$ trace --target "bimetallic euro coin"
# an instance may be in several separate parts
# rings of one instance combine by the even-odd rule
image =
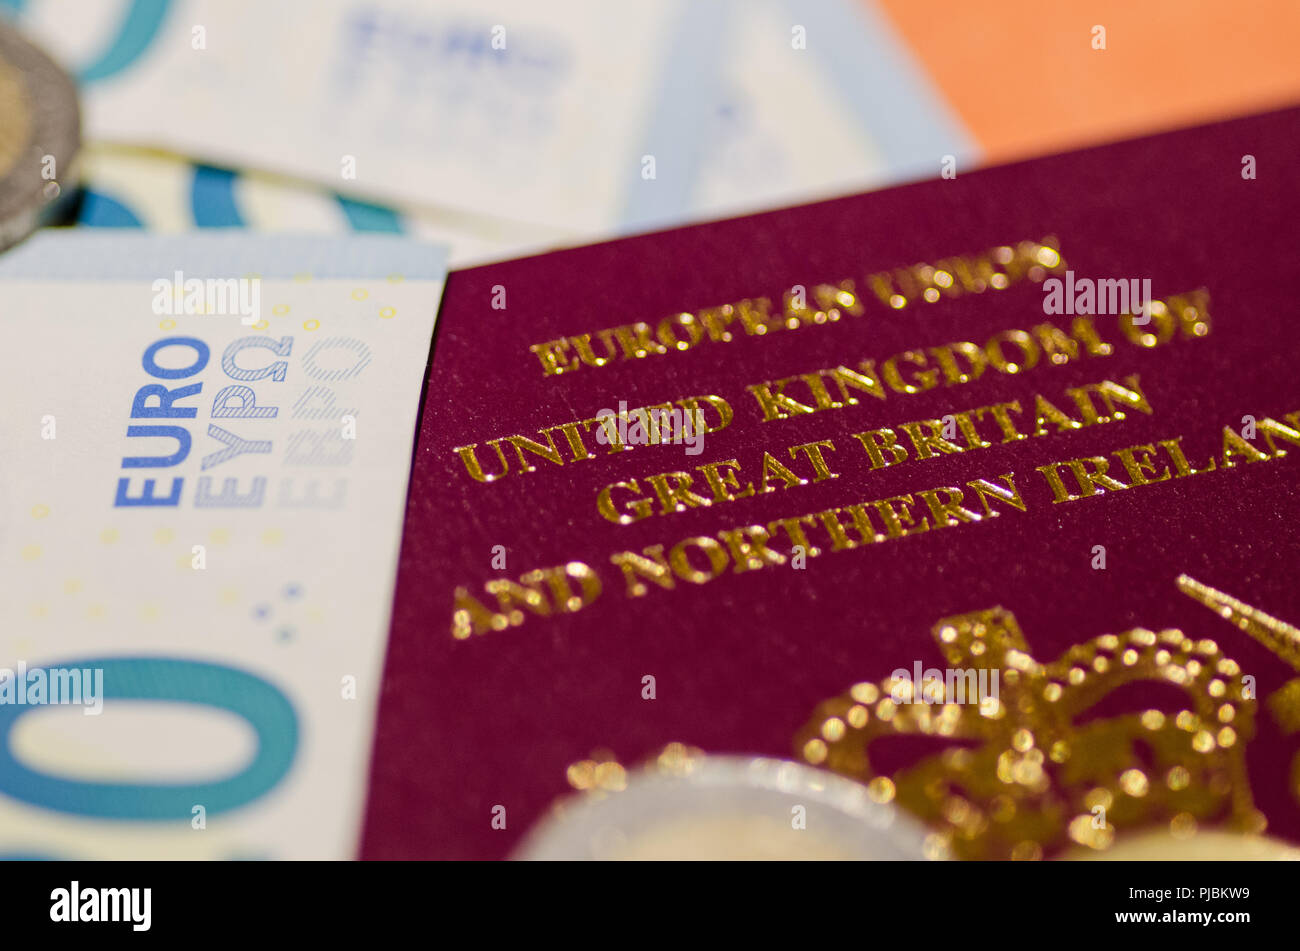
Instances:
[[[15,29],[0,22],[0,251],[17,242],[54,214],[58,199],[75,191],[75,163],[80,143],[80,113],[73,80],[42,51],[27,42]]]
[[[793,762],[773,759],[704,755],[683,775],[668,775],[651,767],[630,772],[624,789],[596,795],[585,794],[562,801],[555,812],[534,827],[514,858],[530,860],[915,860],[925,859],[925,829],[894,806],[873,801],[862,784]]]

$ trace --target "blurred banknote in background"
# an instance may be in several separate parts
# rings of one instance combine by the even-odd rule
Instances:
[[[456,264],[818,197],[931,174],[941,154],[971,155],[969,140],[882,15],[851,0],[684,3],[678,0],[624,9],[586,0],[546,4],[330,0],[269,5],[185,0],[117,0],[89,11],[69,0],[0,0],[2,7],[75,71],[82,85],[89,141],[153,147],[230,169],[254,169],[312,181],[355,202],[323,217],[286,197],[276,228],[400,230],[452,241]],[[193,226],[258,226],[253,214],[232,214],[236,201],[194,205]],[[113,154],[100,152],[90,182],[116,178]],[[208,200],[236,179],[200,175]],[[153,205],[153,195],[136,190],[135,204]],[[277,204],[261,187],[263,208]],[[148,210],[135,219],[167,218]]]
[[[84,150],[82,161],[86,183],[76,222],[83,227],[141,229],[152,232],[183,233],[196,229],[243,228],[255,231],[318,234],[374,233],[403,235],[450,246],[449,265],[461,267],[520,254],[558,241],[556,230],[520,225],[511,227],[471,216],[429,213],[421,209],[400,209],[351,198],[314,184],[255,172],[242,172],[189,161],[164,152],[110,145],[96,145]]]
[[[0,856],[67,858],[347,858],[354,854],[376,708],[419,392],[443,278],[442,249],[393,237],[271,238],[250,234],[139,236],[70,231],[39,235],[0,258],[3,337],[25,363],[24,383],[4,390],[15,421],[0,448],[0,659]]]

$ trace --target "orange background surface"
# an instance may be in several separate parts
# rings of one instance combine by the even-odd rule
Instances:
[[[985,161],[998,162],[1145,134],[1300,103],[1300,0],[877,0],[984,151]],[[1106,27],[1106,50],[1092,49],[1092,26]]]

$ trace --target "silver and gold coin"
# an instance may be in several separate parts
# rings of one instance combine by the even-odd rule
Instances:
[[[873,801],[861,784],[793,762],[774,759],[708,755],[673,775],[651,767],[628,772],[625,787],[613,792],[573,797],[560,803],[554,814],[539,822],[515,857],[536,860],[924,860],[926,830],[895,807]]]
[[[75,164],[80,143],[80,114],[74,81],[49,57],[22,37],[15,29],[0,22],[0,251],[19,241],[55,213],[60,198],[75,190]]]

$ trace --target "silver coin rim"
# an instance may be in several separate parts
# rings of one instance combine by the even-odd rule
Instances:
[[[60,194],[66,198],[74,191],[77,179],[76,163],[81,148],[80,109],[75,82],[53,59],[9,24],[0,21],[0,58],[17,71],[24,85],[32,115],[31,137],[23,147],[29,153],[25,159],[20,157],[8,174],[0,178],[0,249],[7,247],[35,229],[58,202],[45,198],[45,188],[49,182],[41,176],[41,156],[54,155]]]
[[[522,860],[584,860],[604,858],[592,846],[605,829],[635,833],[666,819],[689,815],[709,815],[710,793],[728,797],[745,805],[798,800],[807,807],[809,822],[829,830],[845,848],[846,856],[857,859],[924,860],[925,827],[893,805],[874,802],[862,784],[797,762],[764,757],[709,755],[701,757],[685,775],[668,775],[651,766],[629,772],[626,788],[600,797],[582,794],[568,798],[559,814],[548,814],[535,824],[512,857]]]

